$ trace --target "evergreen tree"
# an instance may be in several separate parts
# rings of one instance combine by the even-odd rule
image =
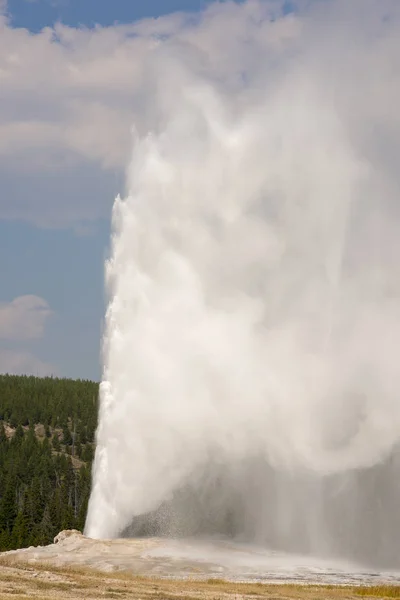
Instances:
[[[61,450],[61,445],[57,433],[55,433],[53,438],[52,443],[53,447],[56,452],[60,452]]]
[[[21,548],[26,547],[26,543],[30,536],[29,533],[26,515],[23,511],[19,511],[14,523],[11,536],[11,543],[12,547],[17,548]]]
[[[63,428],[63,441],[64,445],[68,446],[72,444],[72,438],[71,433],[67,425],[64,425]]]
[[[61,531],[62,514],[61,499],[60,488],[57,488],[53,493],[51,499],[49,503],[49,509],[50,519],[54,526],[56,532]]]
[[[57,533],[54,528],[51,518],[50,510],[49,505],[46,505],[40,525],[40,533],[38,537],[38,545],[44,545],[48,544],[50,540],[55,537]]]
[[[5,430],[4,423],[2,422],[0,422],[0,446],[7,443],[8,442]]]
[[[74,456],[81,458],[82,452],[82,448],[81,444],[78,440],[75,445],[74,450]]]
[[[82,457],[83,461],[88,462],[92,462],[94,457],[94,453],[93,448],[90,444],[86,444],[86,445],[82,453]]]
[[[13,440],[18,441],[22,440],[22,439],[24,436],[24,431],[22,426],[20,422],[16,427],[15,436],[14,434]]]
[[[5,491],[0,503],[0,529],[7,532],[11,535],[17,514],[16,489],[16,477],[11,473],[6,480]]]
[[[84,445],[86,444],[88,440],[87,439],[86,427],[82,427],[82,428],[79,434],[79,440],[82,445]]]

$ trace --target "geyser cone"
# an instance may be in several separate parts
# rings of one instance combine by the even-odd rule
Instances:
[[[86,530],[91,537],[117,536],[133,523],[131,531],[177,534],[226,533],[289,551],[346,556],[389,566],[396,558],[400,530],[396,507],[399,500],[397,446],[400,434],[399,388],[400,324],[398,174],[382,148],[385,134],[400,150],[400,128],[387,126],[398,117],[382,108],[382,98],[368,95],[367,70],[377,87],[385,82],[380,68],[369,69],[370,58],[382,65],[394,64],[399,50],[399,11],[390,3],[368,3],[368,17],[337,1],[290,15],[276,13],[276,4],[251,2],[240,5],[215,6],[155,47],[147,58],[143,90],[147,108],[138,102],[138,123],[125,197],[114,204],[112,252],[105,271],[109,300],[104,341],[104,369],[93,485]],[[231,31],[221,51],[220,31]],[[348,63],[360,74],[357,80],[349,73]]]

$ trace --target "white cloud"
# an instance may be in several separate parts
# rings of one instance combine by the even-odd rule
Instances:
[[[3,373],[14,374],[18,375],[22,374],[40,376],[57,375],[57,368],[40,360],[31,353],[25,352],[12,351],[0,348],[0,372]]]
[[[298,15],[283,16],[281,0],[250,0],[243,5],[232,2],[216,3],[198,16],[177,14],[127,25],[92,29],[79,29],[58,25],[34,35],[23,29],[12,29],[3,18],[0,24],[0,217],[28,219],[43,225],[60,225],[108,215],[115,189],[115,178],[123,171],[130,153],[132,124],[144,132],[151,126],[154,85],[164,86],[166,102],[174,102],[182,90],[176,89],[171,70],[162,68],[163,62],[176,52],[183,56],[194,80],[204,72],[221,86],[221,93],[232,95],[245,88],[245,77],[251,72],[253,87],[259,80],[283,81],[289,71],[297,71],[300,79],[313,81],[326,88],[326,101],[335,103],[342,123],[362,156],[376,172],[375,180],[383,178],[393,194],[400,192],[400,176],[393,157],[400,151],[400,114],[397,108],[400,102],[400,7],[397,0],[332,0],[325,2],[297,0]],[[294,91],[293,104],[301,88],[299,84]],[[90,182],[84,180],[83,172],[90,173]]]
[[[46,323],[52,312],[48,304],[44,299],[34,295],[27,295],[18,297],[8,303],[0,303],[0,339],[15,341],[37,339],[43,336]]]

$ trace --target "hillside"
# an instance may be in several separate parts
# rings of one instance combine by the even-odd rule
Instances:
[[[83,530],[91,484],[91,468],[94,452],[94,439],[97,421],[98,384],[90,381],[0,375],[0,551],[49,543],[60,530],[74,528]]]

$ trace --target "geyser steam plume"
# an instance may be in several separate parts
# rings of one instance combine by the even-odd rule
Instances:
[[[400,532],[399,460],[396,450],[400,436],[400,289],[399,180],[400,132],[400,3],[361,1],[297,3],[292,13],[285,13],[280,2],[223,3],[212,6],[197,18],[179,15],[140,25],[137,30],[154,41],[143,63],[143,74],[137,98],[133,156],[128,170],[126,198],[114,201],[112,252],[105,268],[109,298],[104,339],[104,369],[93,486],[87,523],[89,537],[111,537],[138,530],[138,516],[155,533],[189,534],[211,532],[227,533],[285,550],[344,555],[386,565],[395,562]]]

